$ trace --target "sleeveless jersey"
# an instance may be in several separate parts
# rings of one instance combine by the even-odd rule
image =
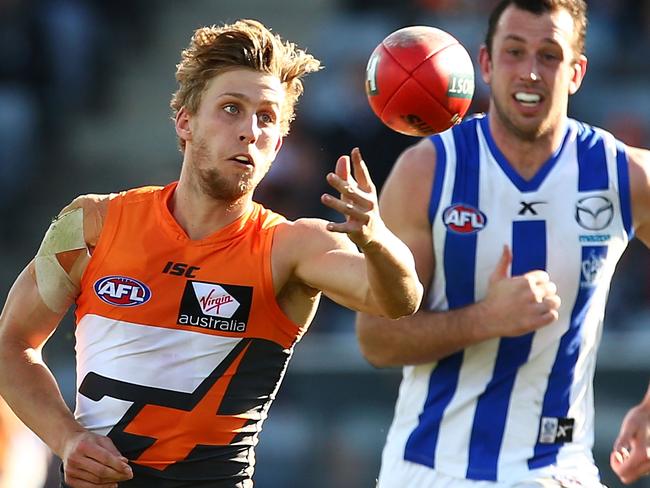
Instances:
[[[435,484],[409,485],[404,477],[410,462],[457,478],[512,483],[560,469],[598,477],[592,455],[594,415],[592,381],[607,295],[615,266],[632,234],[627,158],[624,145],[602,130],[567,118],[563,143],[532,179],[524,180],[513,169],[490,136],[488,117],[478,116],[430,138],[438,154],[429,211],[434,243],[435,269],[425,306],[432,311],[454,310],[485,298],[489,278],[507,244],[512,251],[511,275],[520,275],[535,269],[546,270],[557,285],[562,302],[557,322],[525,335],[481,342],[432,364],[405,367],[393,421],[384,450],[379,487],[431,486]]]
[[[285,371],[294,346],[304,331],[285,316],[276,301],[271,270],[271,248],[275,226],[286,219],[254,203],[250,211],[226,227],[201,240],[190,240],[169,212],[168,202],[175,188],[175,183],[164,188],[150,187],[126,191],[111,200],[101,236],[83,276],[76,309],[77,401],[75,416],[86,429],[111,438],[120,452],[130,460],[136,477],[120,486],[141,487],[209,486],[219,488],[250,487],[254,464],[254,445]]]

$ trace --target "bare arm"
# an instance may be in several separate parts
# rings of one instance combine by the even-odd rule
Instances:
[[[640,239],[647,247],[650,247],[650,151],[644,149],[634,148],[629,148],[629,171],[630,189],[632,204],[633,223],[636,237]]]
[[[338,303],[353,309],[394,318],[414,313],[422,299],[422,286],[418,280],[411,251],[384,224],[379,213],[375,188],[358,149],[353,149],[352,156],[353,178],[350,166],[350,158],[346,156],[339,158],[335,173],[328,174],[328,182],[342,194],[340,198],[325,194],[322,199],[324,204],[338,211],[346,217],[346,221],[341,223],[329,223],[306,219],[295,223],[292,249],[296,250],[295,278],[309,287],[323,292]]]
[[[643,400],[627,413],[622,423],[619,435],[614,444],[610,457],[610,464],[613,470],[624,484],[632,483],[643,476],[650,474],[650,384]],[[629,167],[633,220],[636,235],[646,246],[650,247],[650,151],[637,148],[629,148]]]
[[[363,354],[375,366],[391,366],[433,362],[478,342],[504,335],[519,335],[543,326],[556,320],[559,302],[554,285],[544,271],[534,271],[522,276],[509,278],[508,273],[511,257],[509,249],[505,248],[501,259],[495,266],[486,298],[479,302],[453,311],[435,312],[420,310],[414,315],[393,321],[361,313],[357,317],[357,333]],[[432,232],[428,217],[428,208],[434,173],[435,147],[426,139],[405,151],[398,160],[382,191],[380,206],[387,226],[409,246],[414,256],[419,277],[427,286],[431,281],[435,267]]]
[[[94,221],[83,218],[82,202],[78,200],[60,214],[50,227],[36,256],[19,276],[12,287],[0,318],[0,370],[12,373],[0,375],[0,393],[18,416],[32,430],[64,461],[67,482],[72,486],[84,487],[86,482],[109,483],[130,478],[130,469],[110,440],[90,433],[77,423],[64,401],[54,378],[41,358],[41,348],[56,328],[77,294],[81,276],[88,260],[87,242],[84,238],[84,226],[89,230]]]

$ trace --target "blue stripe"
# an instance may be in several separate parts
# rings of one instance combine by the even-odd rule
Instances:
[[[581,125],[581,130],[577,139],[577,156],[579,168],[579,174],[578,189],[580,192],[600,190],[607,190],[609,187],[609,183],[607,163],[604,142],[603,138],[592,128]]]
[[[624,228],[630,240],[634,237],[634,230],[632,226],[632,210],[630,190],[629,172],[627,155],[623,144],[617,141],[617,166],[618,188],[619,198],[622,217]]]
[[[570,404],[571,387],[574,380],[575,366],[579,356],[581,340],[580,333],[596,287],[594,280],[607,256],[608,246],[583,246],[582,251],[581,277],[579,291],[572,312],[569,328],[561,338],[557,355],[550,374],[542,408],[542,417],[550,417],[563,418],[567,416]],[[530,469],[540,468],[555,463],[562,444],[542,444],[538,442],[535,447],[533,457],[528,460],[528,465]]]
[[[431,197],[429,204],[429,220],[432,226],[438,208],[441,197],[446,167],[446,151],[440,135],[435,135],[430,137],[430,139],[435,146],[436,154],[435,171]]]
[[[404,459],[431,467],[435,467],[435,452],[437,444],[441,419],[456,390],[463,356],[461,351],[438,362],[431,374],[427,396],[424,409],[419,418],[419,423],[410,435],[405,446]],[[476,246],[476,233],[463,234],[452,232],[448,230],[445,237],[443,270],[445,274],[448,306],[450,310],[464,306],[474,302]],[[457,125],[452,129],[457,155],[454,185],[451,204],[462,203],[478,208],[479,166],[478,140],[476,130],[476,119]]]
[[[479,396],[470,441],[468,466],[466,475],[468,479],[496,481],[498,460],[505,428],[509,402],[519,368],[527,361],[532,345],[533,332],[519,337],[501,338],[492,377],[484,393]],[[513,222],[512,231],[513,235],[512,248],[513,259],[511,272],[514,277],[535,269],[546,269],[546,222],[542,220]]]
[[[486,117],[481,120],[481,128],[491,153],[497,163],[509,179],[516,187],[520,192],[528,192],[537,191],[545,179],[557,162],[572,132],[571,120],[568,121],[564,138],[561,144],[546,162],[540,168],[534,176],[529,180],[524,179],[511,165],[496,144],[491,134],[489,126],[489,119]]]

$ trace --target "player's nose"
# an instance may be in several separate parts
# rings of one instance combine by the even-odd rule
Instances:
[[[257,140],[260,134],[260,130],[258,122],[258,118],[256,114],[253,114],[249,117],[243,118],[239,130],[239,137],[240,141],[245,142],[249,144],[254,144]]]

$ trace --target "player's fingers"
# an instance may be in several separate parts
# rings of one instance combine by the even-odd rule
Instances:
[[[330,173],[327,178],[328,183],[341,194],[341,198],[345,201],[349,201],[368,211],[373,209],[375,205],[375,199],[353,183],[342,181],[337,175]]]
[[[361,155],[359,148],[353,148],[351,157],[353,165],[354,174],[354,178],[357,182],[360,188],[367,192],[373,192],[375,189],[366,164]]]
[[[556,311],[560,308],[561,302],[561,298],[557,295],[550,295],[552,296],[547,296],[542,299],[542,305],[546,311]]]
[[[540,285],[542,288],[544,292],[545,296],[553,296],[557,294],[557,286],[553,281],[550,281],[543,283]]]
[[[105,468],[108,476],[112,479],[115,475],[112,473],[116,473],[121,477],[125,475],[132,478],[132,469],[128,464],[126,458],[120,455],[115,455],[103,448],[98,446],[97,450],[88,453],[88,457],[96,462]]]
[[[339,222],[341,223],[333,222],[328,222],[326,227],[328,231],[340,233],[350,234],[355,233],[360,233],[361,227],[358,223],[350,222]]]
[[[544,285],[550,281],[550,277],[548,273],[543,270],[534,270],[524,274],[530,282],[536,285]]]
[[[98,444],[107,451],[121,459],[126,463],[128,461],[121,453],[114,444],[112,440],[109,437],[101,436],[97,438],[97,444]]]
[[[336,173],[329,173],[326,177],[328,183],[342,195],[340,196],[352,196],[355,191],[355,183],[346,180],[340,177],[340,175]]]
[[[65,481],[66,485],[72,488],[118,488],[118,484],[114,482],[104,483],[95,483],[76,478],[71,476],[72,477],[66,477]]]
[[[541,313],[532,319],[531,320],[532,329],[536,329],[550,324],[558,320],[558,314],[556,310],[548,310]]]
[[[77,460],[69,460],[66,466],[66,473],[72,475],[76,478],[86,481],[97,483],[103,483],[119,481],[123,481],[132,478],[133,474],[130,467],[126,470],[119,470],[100,462],[92,458],[87,457]]]
[[[366,224],[369,220],[368,212],[364,209],[360,208],[351,202],[338,199],[328,194],[323,194],[321,198],[322,203],[328,207],[333,209],[344,215]]]
[[[349,156],[345,155],[340,157],[337,161],[335,169],[335,174],[339,177],[344,181],[348,181],[350,177],[350,160]]]
[[[632,429],[629,427],[627,423],[623,423],[621,429],[617,438],[614,443],[613,450],[616,452],[620,452],[622,456],[624,451],[629,456],[629,451],[632,439],[634,437]]]
[[[512,255],[510,250],[508,246],[504,244],[501,256],[495,268],[490,277],[490,282],[495,282],[504,279],[508,276],[508,270],[510,266],[512,259]]]

